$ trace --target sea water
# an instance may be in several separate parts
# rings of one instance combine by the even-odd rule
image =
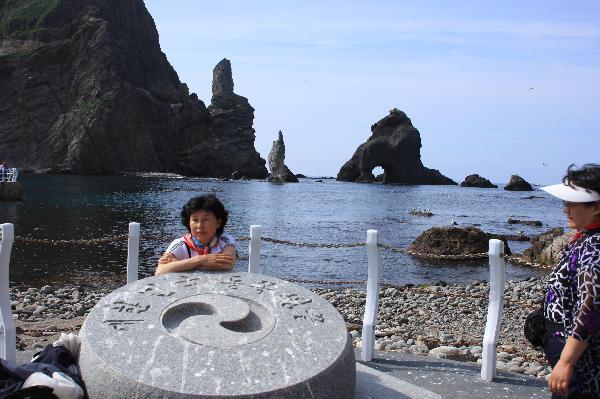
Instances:
[[[262,225],[263,236],[290,241],[326,244],[365,242],[367,229],[378,229],[381,243],[404,249],[424,231],[434,226],[474,226],[490,233],[536,235],[554,227],[566,226],[560,202],[539,190],[531,192],[511,192],[501,189],[462,188],[457,186],[394,185],[349,183],[326,179],[300,179],[300,183],[274,184],[263,181],[224,181],[163,174],[138,174],[105,176],[37,175],[22,176],[23,202],[0,202],[0,223],[14,223],[16,237],[32,239],[28,241],[17,240],[13,247],[10,276],[12,285],[39,286],[50,283],[96,283],[125,281],[127,249],[127,240],[96,244],[94,239],[127,234],[129,221],[141,223],[140,278],[153,274],[158,259],[170,242],[186,232],[180,221],[180,208],[191,197],[203,194],[216,194],[230,211],[226,231],[237,237],[247,237],[252,224]],[[261,265],[263,273],[277,277],[319,281],[326,280],[361,281],[367,278],[367,259],[365,247],[341,248],[303,248],[262,241],[261,247]],[[451,283],[463,283],[489,278],[487,260],[455,261],[431,261],[381,249],[381,281],[393,284],[421,284],[441,280]],[[506,271],[508,279],[521,279],[547,272],[509,264]],[[245,271],[248,266],[248,240],[237,243],[239,257],[234,270]],[[508,218],[542,221],[543,227],[507,224]],[[510,241],[511,251],[519,253],[528,247],[529,243]],[[412,208],[429,209],[433,217],[411,215]],[[67,242],[71,240],[85,240],[84,244]],[[37,241],[39,239],[53,240],[50,244]]]

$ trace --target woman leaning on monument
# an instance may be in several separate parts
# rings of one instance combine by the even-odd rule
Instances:
[[[572,164],[568,169],[562,183],[541,188],[547,192],[563,201],[568,227],[577,230],[558,264],[550,274],[544,306],[544,316],[547,325],[555,326],[552,333],[543,340],[544,352],[553,370],[548,381],[548,387],[553,393],[552,398],[600,398],[600,164],[587,164],[578,169]]]
[[[180,214],[182,224],[187,228],[188,233],[172,242],[167,248],[166,252],[160,257],[155,273],[157,275],[169,273],[196,270],[227,271],[232,269],[236,260],[235,239],[223,231],[227,221],[228,213],[219,199],[212,195],[195,197],[189,200],[183,207]]]

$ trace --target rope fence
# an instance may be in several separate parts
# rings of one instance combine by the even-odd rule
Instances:
[[[474,299],[482,305],[488,305],[486,328],[482,345],[482,355],[481,378],[490,382],[496,377],[496,355],[503,309],[505,304],[533,309],[539,306],[539,297],[531,298],[514,297],[514,292],[506,290],[505,261],[515,257],[504,256],[504,243],[497,239],[489,239],[489,252],[463,255],[445,255],[416,253],[408,249],[380,243],[377,230],[368,230],[366,243],[309,243],[275,239],[261,236],[261,226],[253,224],[250,228],[250,237],[240,237],[239,241],[250,241],[248,249],[249,253],[248,273],[260,273],[260,245],[262,241],[277,244],[308,248],[346,248],[367,247],[368,275],[366,297],[364,304],[364,314],[362,326],[362,345],[361,358],[364,362],[372,360],[380,294],[398,296],[419,294],[421,300],[429,301],[434,298],[445,298],[449,301]],[[411,255],[444,260],[489,259],[490,272],[489,293],[484,289],[473,292],[469,290],[454,290],[437,287],[407,285],[397,286],[380,281],[380,249]],[[1,224],[2,242],[0,249],[0,288],[1,324],[4,331],[0,345],[0,356],[15,361],[16,329],[14,325],[10,303],[10,290],[8,278],[10,252],[14,241],[33,245],[78,245],[82,246],[104,244],[127,240],[127,280],[128,284],[138,280],[139,254],[140,237],[149,241],[164,238],[158,237],[140,236],[140,224],[132,221],[129,225],[129,233],[92,239],[62,240],[40,239],[32,237],[15,237],[13,225],[9,223]],[[355,285],[364,286],[365,280],[344,281],[340,280],[313,280],[286,278],[286,280],[295,283],[331,286]],[[389,292],[390,287],[395,287],[393,291]],[[42,335],[50,333],[46,330]]]
[[[81,245],[79,246],[106,244],[116,242],[126,242],[128,238],[127,233],[105,237],[89,239],[55,240],[39,238],[15,236],[14,240],[19,243],[35,245],[39,244],[46,245],[60,246],[67,245]],[[488,258],[488,252],[469,254],[460,254],[456,255],[428,253],[421,253],[405,248],[379,243],[378,247],[391,252],[402,253],[420,258],[438,260],[476,260]],[[267,237],[261,237],[261,241],[277,244],[291,246],[301,248],[354,248],[367,246],[364,242],[344,243],[317,243],[297,242]],[[545,265],[530,261],[520,256],[508,255],[503,255],[506,260],[514,264],[525,266],[545,269],[552,268],[552,265]],[[143,235],[140,239],[147,240],[164,240],[162,236]],[[235,239],[238,241],[250,241],[250,237],[244,236]]]

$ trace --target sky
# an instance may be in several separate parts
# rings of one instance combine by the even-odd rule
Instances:
[[[286,164],[293,172],[313,176],[333,176],[371,134],[370,127],[396,107],[406,113],[422,136],[421,162],[460,183],[468,174],[477,173],[495,183],[506,183],[514,173],[534,184],[559,183],[569,164],[600,163],[600,2],[595,0],[569,1],[538,0],[526,1],[311,1],[252,1],[144,0],[159,32],[161,48],[181,79],[206,105],[210,104],[213,67],[224,57],[231,61],[236,94],[247,97],[255,112],[256,148],[265,160],[280,129],[286,145]]]

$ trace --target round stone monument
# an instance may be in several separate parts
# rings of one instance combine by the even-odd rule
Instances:
[[[344,321],[335,308],[311,291],[280,279],[251,273],[206,273],[194,272],[170,274],[143,279],[118,289],[105,297],[91,310],[80,331],[81,344],[80,367],[90,398],[284,398],[354,398],[356,366],[354,354]]]

